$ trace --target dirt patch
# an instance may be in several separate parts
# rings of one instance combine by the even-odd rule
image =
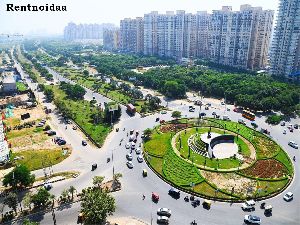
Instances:
[[[13,110],[14,118],[21,118],[21,115],[27,113],[31,114],[30,115],[30,118],[24,120],[23,119],[21,123],[27,122],[29,121],[38,120],[46,118],[46,115],[43,109],[39,104],[37,107],[29,108],[23,108],[19,107]]]
[[[109,219],[109,223],[106,225],[147,225],[149,224],[145,222],[136,218],[132,217],[123,217],[119,218],[113,218]]]
[[[252,166],[242,171],[243,174],[253,177],[264,178],[279,178],[289,174],[288,173],[288,172],[284,165],[276,160],[272,159],[269,159],[265,160],[259,160]]]
[[[236,174],[234,173],[217,173],[201,170],[201,175],[206,178],[209,182],[214,184],[220,189],[226,190],[227,192],[231,193],[234,187],[234,193],[238,193],[244,195],[246,195],[249,189],[248,194],[252,194],[255,192],[257,184],[255,180],[252,180]]]

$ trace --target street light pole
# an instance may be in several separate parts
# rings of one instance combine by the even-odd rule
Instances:
[[[113,172],[113,180],[114,178],[114,173],[115,175],[114,169],[113,156],[114,149],[112,149],[112,158]]]

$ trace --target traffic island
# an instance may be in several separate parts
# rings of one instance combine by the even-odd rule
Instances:
[[[273,140],[259,132],[243,125],[233,122],[214,119],[204,119],[200,121],[196,119],[175,120],[165,124],[160,125],[154,128],[149,138],[144,142],[144,153],[145,159],[149,166],[164,180],[174,186],[182,190],[205,198],[222,201],[240,202],[250,198],[259,200],[271,197],[283,191],[291,181],[294,175],[293,165],[289,157],[279,145]]]

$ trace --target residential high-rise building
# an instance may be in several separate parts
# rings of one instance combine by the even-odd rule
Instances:
[[[125,18],[126,19],[120,21],[120,47],[121,51],[125,52],[138,53],[143,53],[144,47],[144,27],[143,18],[139,17],[135,19]]]
[[[299,73],[300,69],[300,0],[280,0],[279,7],[278,16],[274,34],[272,46],[270,55],[271,69],[271,74],[278,76],[290,76]]]
[[[211,15],[206,12],[199,12],[196,14],[186,13],[182,10],[174,11],[167,11],[166,14],[160,14],[156,11],[144,15],[144,19],[125,19],[121,21],[121,50],[133,52],[140,52],[136,49],[143,49],[144,55],[156,55],[164,57],[172,57],[178,60],[185,58],[203,58],[221,64],[252,70],[261,69],[266,67],[268,59],[268,52],[273,22],[274,11],[264,10],[260,7],[253,7],[249,5],[242,5],[239,11],[233,11],[231,6],[223,6],[221,10],[214,10]],[[143,32],[136,32],[143,28]],[[143,46],[139,44],[143,42]]]
[[[265,67],[267,62],[267,55],[270,42],[270,38],[272,29],[274,11],[264,10],[260,7],[252,7],[249,5],[242,5],[239,11],[232,11],[232,8],[228,6],[224,6],[221,10],[214,10],[211,17],[210,27],[209,44],[210,53],[209,58],[216,63],[247,69],[260,69]]]
[[[118,28],[115,28],[111,29],[104,29],[103,34],[103,45],[104,49],[111,51],[118,50],[120,47],[120,30]]]

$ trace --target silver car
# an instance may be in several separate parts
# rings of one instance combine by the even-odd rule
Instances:
[[[161,216],[165,216],[170,217],[171,215],[171,210],[167,208],[160,208],[157,210],[157,214]]]

